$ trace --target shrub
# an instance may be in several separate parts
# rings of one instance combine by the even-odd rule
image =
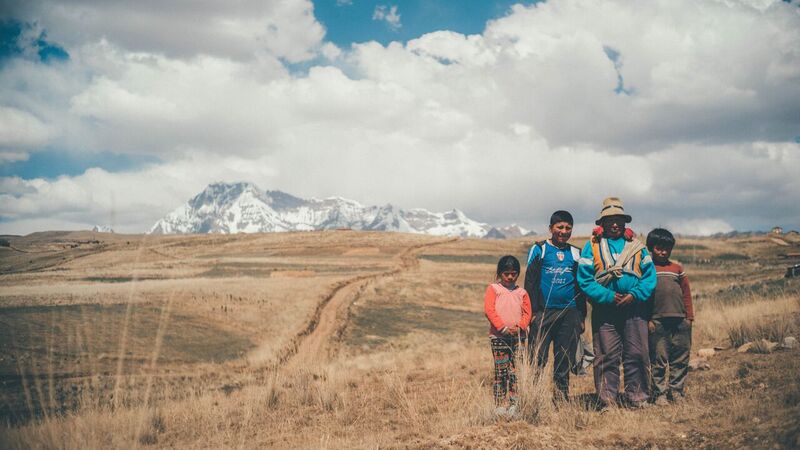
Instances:
[[[728,330],[728,338],[732,346],[738,347],[748,342],[759,342],[763,339],[774,342],[781,342],[785,336],[789,335],[792,328],[792,324],[791,319],[785,316],[774,318],[766,317],[756,322],[742,322],[732,326]]]
[[[726,252],[728,253],[722,253],[716,256],[716,259],[722,261],[739,261],[748,260],[751,258],[746,255],[738,253],[732,253]]]

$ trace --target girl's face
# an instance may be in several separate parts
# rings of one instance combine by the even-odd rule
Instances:
[[[518,279],[519,273],[518,271],[508,270],[500,273],[500,280],[504,285],[511,286],[515,284],[517,279]]]

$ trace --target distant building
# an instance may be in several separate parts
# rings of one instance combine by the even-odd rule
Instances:
[[[781,235],[783,234],[783,230],[782,227],[777,226],[773,228],[772,228],[771,232],[772,234]]]

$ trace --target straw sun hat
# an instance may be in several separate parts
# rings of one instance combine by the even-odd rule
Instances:
[[[623,204],[621,200],[617,197],[606,197],[603,202],[603,206],[601,210],[599,218],[595,222],[598,226],[604,217],[617,216],[624,216],[626,223],[630,223],[632,219],[630,215],[625,214]]]

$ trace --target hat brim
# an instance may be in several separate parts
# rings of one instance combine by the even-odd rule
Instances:
[[[613,215],[602,216],[595,221],[595,225],[600,225],[603,219],[607,217],[609,217],[620,216],[624,218],[626,223],[631,223],[633,218],[629,215],[623,214],[611,214]]]

